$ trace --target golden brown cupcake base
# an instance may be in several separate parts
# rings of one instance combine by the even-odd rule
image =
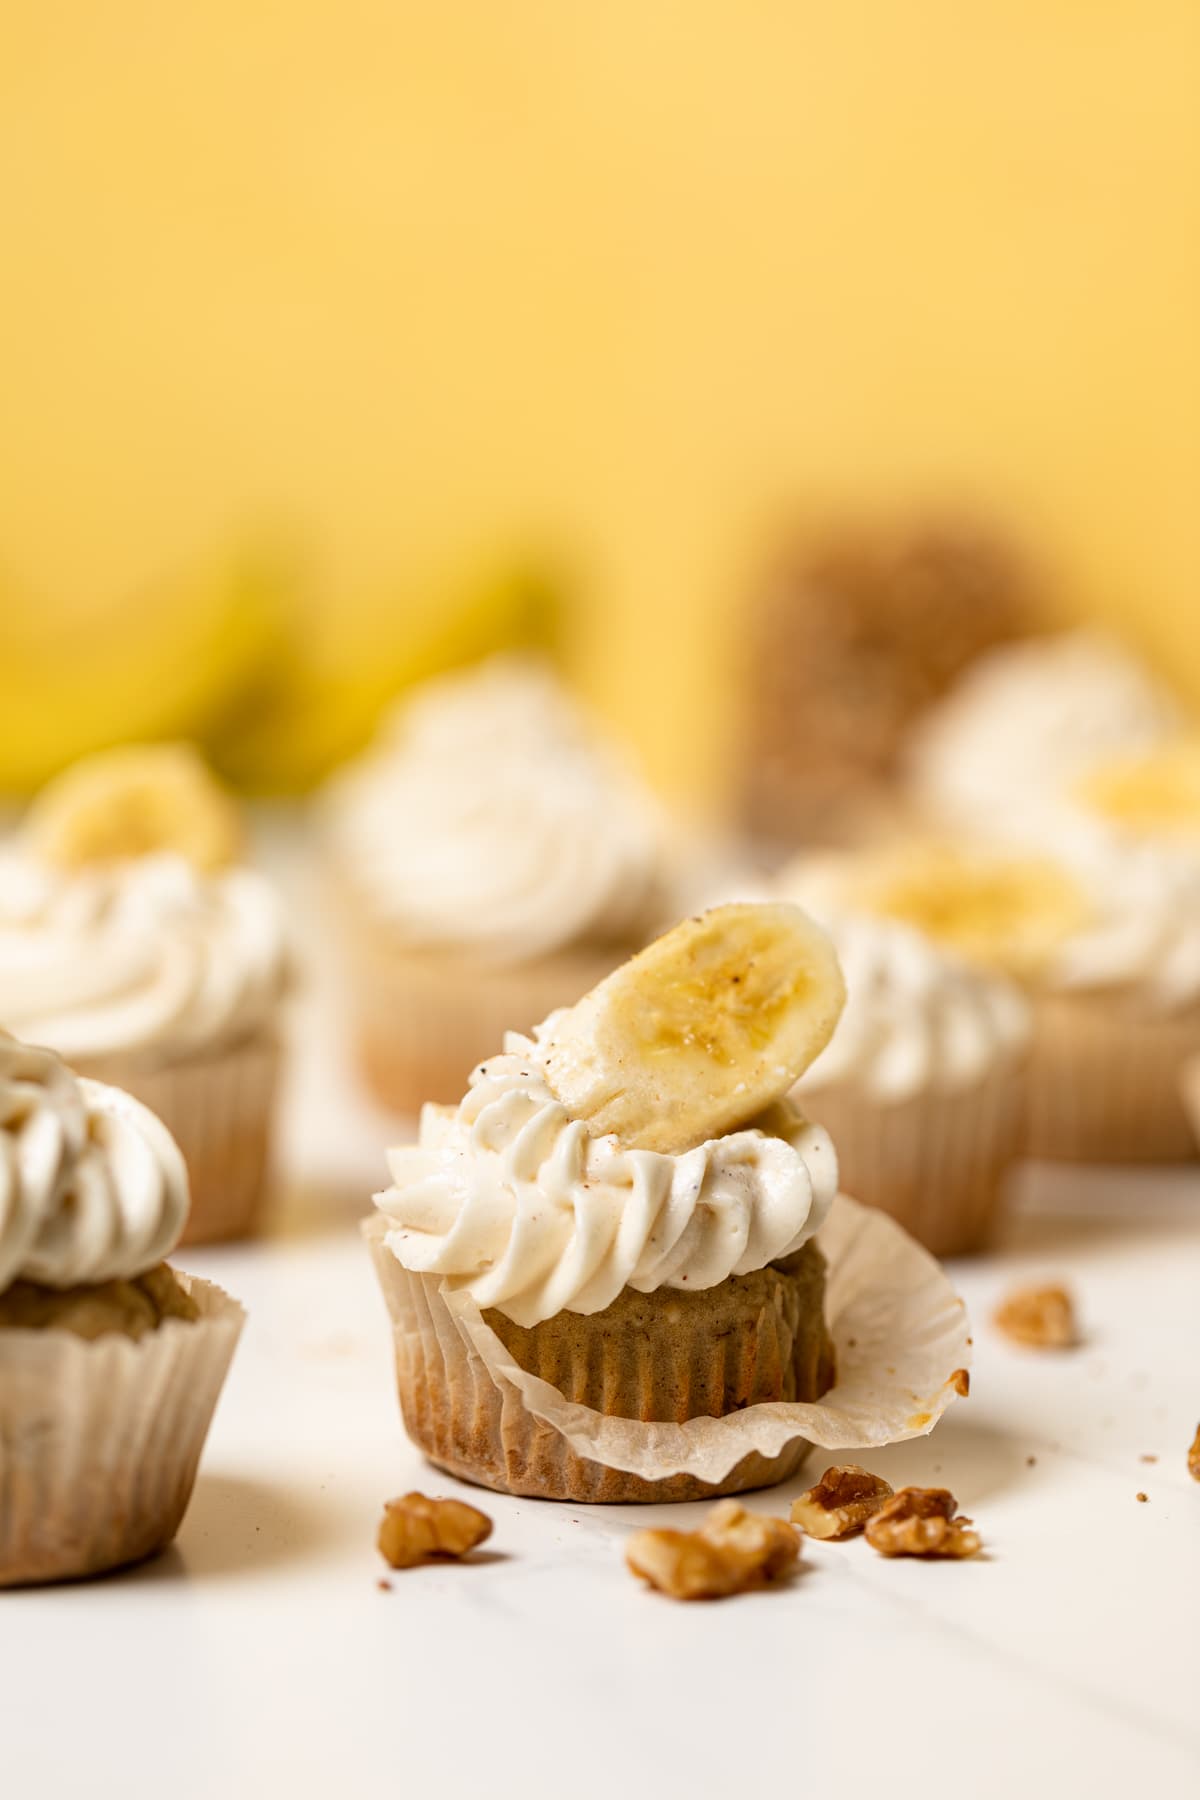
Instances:
[[[942,1095],[930,1091],[891,1105],[882,1103],[851,1087],[814,1090],[802,1099],[805,1112],[830,1132],[838,1154],[839,1180],[843,1188],[890,1215],[937,1257],[971,1253],[985,1246],[998,1218],[1006,1177],[1023,1148],[1025,1071],[1009,1062],[968,1091]]]
[[[1200,1151],[1181,1093],[1185,1063],[1200,1053],[1200,1007],[1176,1016],[1148,1016],[1123,1007],[1109,996],[1040,996],[1035,1004],[1026,1155],[1052,1160],[1117,1163],[1181,1162],[1194,1160]]]
[[[165,1263],[137,1277],[60,1290],[20,1279],[0,1295],[0,1330],[64,1330],[89,1341],[113,1331],[137,1341],[169,1319],[195,1320],[198,1310],[188,1291]]]
[[[785,1262],[694,1294],[666,1290],[647,1297],[626,1289],[605,1312],[587,1316],[564,1313],[531,1328],[521,1328],[494,1311],[483,1315],[519,1365],[580,1404],[613,1417],[681,1423],[694,1417],[719,1417],[765,1401],[815,1401],[833,1384],[833,1349],[823,1318],[824,1258],[813,1244]],[[776,1456],[749,1455],[715,1485],[682,1473],[652,1481],[575,1455],[562,1435],[529,1413],[515,1387],[495,1380],[440,1296],[440,1278],[405,1272],[382,1244],[387,1222],[375,1219],[366,1230],[396,1330],[396,1381],[407,1433],[432,1462],[463,1479],[502,1492],[575,1502],[620,1503],[700,1499],[780,1482],[798,1470],[810,1446],[796,1439]]]
[[[281,1063],[280,1045],[272,1033],[263,1032],[234,1046],[151,1068],[117,1058],[73,1063],[78,1073],[121,1087],[156,1113],[176,1140],[188,1166],[192,1208],[180,1243],[185,1245],[237,1239],[252,1234],[260,1223],[269,1175],[274,1106]]]

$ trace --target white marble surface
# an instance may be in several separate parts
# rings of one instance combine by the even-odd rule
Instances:
[[[704,1509],[585,1509],[487,1496],[495,1537],[474,1563],[397,1573],[385,1592],[372,1540],[383,1498],[410,1487],[471,1493],[427,1469],[402,1435],[391,1385],[387,1326],[355,1228],[394,1127],[360,1101],[344,1071],[328,966],[298,1000],[299,1051],[286,1116],[286,1172],[271,1236],[258,1246],[188,1253],[183,1263],[242,1296],[251,1313],[178,1545],[158,1561],[100,1583],[0,1595],[0,1745],[5,1800],[86,1793],[90,1800],[272,1796],[605,1796],[822,1794],[1180,1796],[1200,1793],[1200,1486],[1188,1478],[1184,1456],[1200,1415],[1200,1173],[1025,1176],[999,1253],[956,1272],[977,1321],[974,1390],[933,1436],[865,1459],[891,1480],[949,1484],[984,1533],[987,1557],[963,1564],[887,1563],[861,1542],[807,1546],[802,1574],[788,1588],[706,1606],[680,1607],[647,1592],[623,1570],[623,1539],[656,1514],[687,1524]],[[1006,1346],[986,1323],[1005,1284],[1041,1274],[1068,1277],[1080,1300],[1088,1341],[1077,1353],[1048,1358]],[[750,1503],[783,1512],[799,1482]]]

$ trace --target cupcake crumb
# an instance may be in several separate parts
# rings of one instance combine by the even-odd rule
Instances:
[[[1146,1464],[1154,1464],[1158,1462],[1158,1457],[1156,1453],[1141,1453],[1139,1457],[1139,1461]]]
[[[1148,1494],[1142,1490],[1136,1493],[1136,1500],[1141,1503],[1146,1503],[1148,1500]]]
[[[1029,1348],[1059,1350],[1076,1346],[1080,1341],[1073,1300],[1067,1288],[1060,1283],[1041,1286],[1033,1285],[1014,1290],[1005,1297],[993,1313],[993,1322],[997,1329],[1013,1341]]]

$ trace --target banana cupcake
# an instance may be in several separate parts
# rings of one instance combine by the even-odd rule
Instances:
[[[889,1441],[928,1430],[965,1381],[966,1317],[934,1262],[888,1218],[837,1195],[837,1163],[829,1136],[786,1099],[798,1076],[829,1040],[843,1001],[842,981],[832,943],[797,907],[724,906],[676,928],[526,1036],[515,1033],[475,1071],[458,1107],[426,1106],[417,1144],[390,1153],[392,1180],[366,1230],[394,1328],[398,1392],[408,1433],[435,1464],[500,1491],[579,1501],[678,1500],[743,1490],[789,1477],[814,1441],[830,1447]]]
[[[534,660],[507,655],[430,683],[399,707],[370,751],[332,783],[324,808],[330,884],[348,959],[362,1068],[379,1098],[399,1112],[414,1113],[424,1100],[457,1097],[471,1068],[513,1027],[523,1030],[600,979],[650,934],[666,908],[667,826],[657,805],[579,711],[546,667]]]
[[[1028,1079],[1025,1148],[1030,1155],[1078,1162],[1168,1162],[1193,1158],[1197,1149],[1180,1089],[1184,1067],[1200,1049],[1200,872],[1191,863],[1127,846],[1118,851],[1094,841],[1072,845],[1069,858],[940,844],[911,844],[904,849],[800,859],[781,877],[780,889],[826,918],[846,909],[901,920],[983,968],[1019,980],[1033,1006],[1033,1034]]]
[[[833,1136],[844,1186],[889,1213],[938,1256],[977,1250],[988,1240],[1008,1173],[1023,1150],[1025,1073],[1030,1039],[1030,1007],[1014,983],[972,967],[912,928],[882,920],[845,916],[827,921],[846,979],[847,1001],[833,1038],[797,1084],[793,1097]]]
[[[111,751],[70,769],[35,800],[20,831],[0,851],[0,1023],[27,1039],[53,1047],[84,1075],[127,1089],[161,1117],[182,1148],[189,1169],[192,1203],[185,1242],[242,1236],[257,1224],[268,1171],[272,1115],[280,1062],[280,1016],[287,968],[282,915],[272,888],[258,873],[237,863],[242,841],[236,811],[194,753],[181,745]]]
[[[187,1172],[179,1150],[160,1120],[128,1095],[73,1074],[55,1054],[0,1033],[0,1587],[93,1575],[144,1558],[171,1541],[186,1509],[207,1431],[243,1322],[242,1308],[214,1286],[171,1270],[163,1260],[177,1241],[188,1211]]]

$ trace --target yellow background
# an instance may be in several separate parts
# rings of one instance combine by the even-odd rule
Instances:
[[[962,499],[1009,523],[1048,559],[1061,609],[1121,618],[1200,692],[1200,126],[1200,9],[1190,0],[1002,0],[846,4],[625,0],[277,1],[6,0],[0,76],[0,548],[6,608],[69,621],[130,616],[131,598],[251,531],[294,533],[310,559],[315,642],[359,657],[461,570],[543,550],[577,582],[585,604],[571,646],[584,682],[669,785],[695,795],[721,784],[731,719],[725,657],[736,641],[739,584],[784,509]]]

